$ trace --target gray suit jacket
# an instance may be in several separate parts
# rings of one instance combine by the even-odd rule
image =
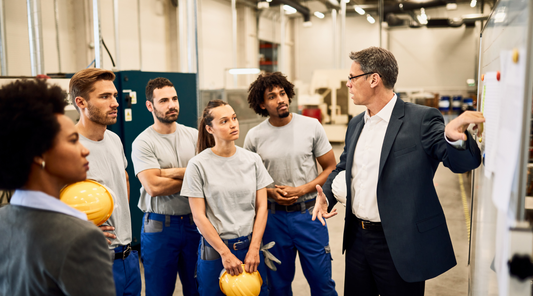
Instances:
[[[388,246],[395,266],[401,277],[408,282],[419,282],[436,276],[457,265],[443,210],[437,196],[433,181],[434,174],[441,162],[455,173],[462,173],[478,167],[481,161],[480,150],[468,132],[465,150],[456,149],[445,141],[443,117],[437,109],[406,103],[398,99],[394,107],[386,132],[381,153],[377,189],[377,200],[381,221]],[[351,120],[346,134],[344,151],[336,168],[329,176],[323,188],[329,202],[330,211],[337,201],[331,191],[332,181],[340,171],[346,170],[346,183],[350,187],[355,148],[364,124],[364,112]],[[349,248],[355,239],[353,235],[354,216],[352,212],[351,188],[348,187],[347,194],[343,250]]]
[[[110,259],[106,241],[101,231],[93,224],[65,214],[12,205],[0,208],[0,295],[96,295],[100,296],[115,295],[115,289],[112,271],[112,263]]]

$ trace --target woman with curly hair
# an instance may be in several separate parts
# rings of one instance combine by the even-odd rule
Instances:
[[[59,200],[59,194],[62,187],[70,183],[84,180],[89,166],[86,156],[90,153],[79,141],[79,136],[71,119],[64,115],[65,95],[59,86],[51,86],[43,80],[24,80],[14,82],[0,88],[0,138],[3,142],[0,146],[0,190],[15,190],[9,205],[0,208],[0,295],[115,295],[111,263],[106,241],[102,233],[95,225],[88,221],[86,215],[70,207]]]

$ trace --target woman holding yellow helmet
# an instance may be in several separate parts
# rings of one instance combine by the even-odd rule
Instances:
[[[85,179],[88,168],[87,156],[90,152],[80,144],[73,122],[64,115],[65,95],[59,87],[49,85],[43,80],[23,80],[12,83],[0,88],[0,136],[2,140],[0,147],[0,190],[15,190],[9,205],[0,208],[0,295],[115,295],[111,263],[105,239],[101,231],[92,223],[88,221],[85,214],[70,207],[59,200],[60,189],[67,184]]]
[[[184,178],[181,194],[188,197],[195,223],[202,235],[200,243],[197,270],[198,290],[201,296],[224,295],[219,286],[219,278],[223,269],[232,276],[243,274],[243,272],[252,273],[259,272],[263,278],[263,284],[260,288],[260,296],[268,295],[266,268],[260,249],[267,218],[267,205],[266,188],[272,181],[260,158],[257,154],[236,146],[233,142],[239,138],[239,126],[236,114],[231,106],[220,100],[214,100],[209,102],[203,113],[199,126],[198,147],[199,154],[189,161]]]

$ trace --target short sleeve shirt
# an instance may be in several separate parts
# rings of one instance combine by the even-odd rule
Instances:
[[[275,182],[269,187],[273,188],[275,184],[296,187],[309,183],[318,176],[318,171],[316,158],[322,156],[331,150],[332,147],[322,126],[316,119],[293,113],[292,119],[288,124],[278,127],[271,125],[268,119],[251,129],[247,134],[244,144],[244,148],[260,155],[268,172]],[[298,198],[297,202],[307,201],[316,197],[316,192],[311,192]],[[269,198],[272,203],[275,200]]]
[[[247,235],[252,232],[255,219],[256,191],[265,187],[270,184],[272,180],[258,155],[237,146],[237,150],[232,157],[222,157],[213,153],[211,149],[207,149],[190,160],[185,173],[181,194],[190,197],[205,198],[206,206],[206,215],[222,239],[232,239]]]
[[[100,141],[93,141],[80,135],[80,142],[91,152],[87,157],[89,164],[89,170],[87,173],[87,179],[92,179],[104,185],[110,189],[113,195],[115,207],[111,216],[103,225],[115,226],[115,230],[110,232],[116,235],[116,239],[110,239],[112,244],[108,247],[112,249],[120,245],[126,245],[131,243],[132,236],[130,211],[128,198],[126,177],[125,172],[127,165],[127,161],[120,138],[110,130],[106,130],[104,134],[104,139]]]
[[[143,131],[135,140],[132,145],[132,160],[136,176],[142,171],[150,169],[185,168],[191,158],[195,155],[198,132],[196,129],[177,124],[176,132],[169,134],[161,134],[155,131],[152,126]],[[138,207],[144,212],[149,212],[167,215],[184,215],[192,213],[186,196],[180,196],[180,192],[170,195],[153,197],[148,194],[143,186],[141,187]]]

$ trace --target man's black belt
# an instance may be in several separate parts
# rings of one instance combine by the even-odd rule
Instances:
[[[282,205],[275,203],[271,203],[270,207],[272,208],[272,207],[277,211],[293,212],[296,211],[304,211],[309,208],[315,205],[316,201],[316,199],[312,199],[305,202],[294,203],[294,204],[287,206]]]
[[[365,230],[378,231],[383,231],[382,225],[381,222],[373,222],[362,220],[356,217],[355,216],[357,226]]]
[[[131,246],[132,245],[128,244],[123,252],[116,252],[114,258],[114,260],[120,259],[124,260],[125,259],[130,255],[131,251]]]

